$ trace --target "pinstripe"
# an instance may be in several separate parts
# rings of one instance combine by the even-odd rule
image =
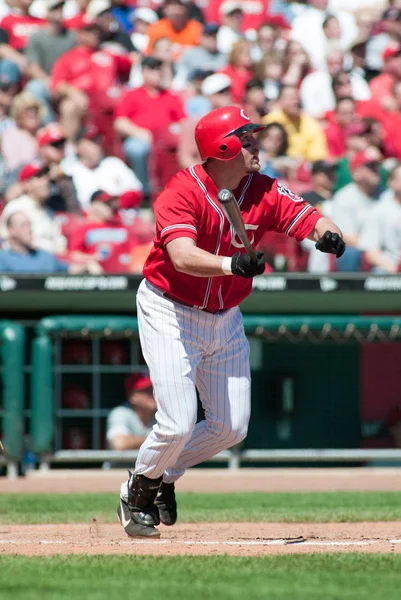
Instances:
[[[155,479],[164,473],[164,481],[173,481],[183,474],[186,468],[202,461],[243,439],[249,418],[250,402],[249,346],[244,333],[241,314],[238,308],[231,309],[214,314],[184,306],[164,298],[163,293],[144,280],[139,286],[137,302],[140,337],[144,357],[147,363],[154,388],[157,411],[156,424],[140,449],[134,472]],[[205,410],[205,420],[195,425],[197,409],[196,386]]]

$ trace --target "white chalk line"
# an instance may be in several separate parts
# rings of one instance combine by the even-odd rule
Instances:
[[[224,540],[211,540],[207,541],[199,540],[163,540],[157,539],[147,540],[134,539],[127,541],[109,541],[113,545],[165,545],[204,546],[275,546],[279,545],[298,546],[339,547],[368,546],[374,544],[401,544],[401,539],[380,540],[376,539],[366,540],[358,540],[342,541],[338,540],[324,541],[292,540],[279,539],[273,540],[246,540],[242,541]],[[4,539],[0,539],[0,544],[15,544],[19,545],[34,544],[57,545],[93,545],[86,542],[78,542],[62,540],[40,540],[36,541],[26,539],[22,540]],[[108,540],[98,540],[106,544]]]

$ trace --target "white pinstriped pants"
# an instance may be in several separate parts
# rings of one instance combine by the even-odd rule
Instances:
[[[162,292],[143,279],[139,287],[137,297],[137,309],[140,338],[143,354],[149,368],[157,407],[156,424],[140,449],[134,474],[141,474],[151,478],[158,478],[164,473],[164,482],[173,482],[183,475],[186,468],[204,461],[217,453],[238,443],[245,438],[250,414],[250,384],[249,345],[244,332],[241,312],[238,307],[213,314],[173,302],[164,297]],[[196,386],[207,418],[196,424],[197,410]]]

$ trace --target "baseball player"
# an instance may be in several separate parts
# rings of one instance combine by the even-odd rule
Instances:
[[[270,177],[259,174],[258,143],[254,135],[264,127],[252,123],[243,108],[231,106],[212,111],[200,119],[195,130],[195,138],[203,163],[177,172],[153,204],[157,229],[153,247],[144,267],[144,278],[139,287],[137,297],[138,324],[143,354],[148,365],[157,407],[156,423],[140,449],[134,473],[130,473],[128,482],[122,484],[118,512],[120,521],[129,536],[160,536],[157,524],[173,525],[178,517],[173,484],[187,469],[240,442],[245,438],[250,414],[250,382],[249,345],[245,335],[239,304],[251,293],[253,276],[263,274],[265,267],[263,253],[259,252],[255,261],[250,259],[219,205],[217,194],[221,188],[233,190],[252,243],[257,246],[266,230],[274,230],[301,240],[307,237],[315,241],[319,250],[341,256],[345,249],[341,232],[333,222],[319,214],[314,207]],[[205,420],[197,423],[197,388],[205,413]]]

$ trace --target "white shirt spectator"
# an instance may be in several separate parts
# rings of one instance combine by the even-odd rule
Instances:
[[[90,198],[95,191],[102,190],[113,196],[118,196],[128,191],[142,191],[142,186],[139,180],[135,174],[123,161],[116,157],[105,157],[95,169],[89,169],[77,158],[70,157],[62,162],[61,166],[65,173],[72,178],[76,191],[78,200],[81,206],[84,210],[88,208],[90,204]]]
[[[343,49],[349,48],[359,35],[354,16],[343,11],[334,10],[321,11],[309,5],[299,16],[294,19],[290,36],[292,40],[298,41],[309,55],[313,66],[318,70],[326,70],[326,59],[327,41],[323,31],[323,23],[326,16],[331,15],[336,16],[339,21],[341,30],[341,37],[340,41]]]
[[[395,265],[399,265],[401,258],[401,204],[395,198],[392,190],[386,190],[373,208],[362,229],[359,241],[359,247],[362,251],[375,250],[382,250],[387,258]]]
[[[151,422],[150,426],[145,426],[133,408],[127,403],[126,405],[122,405],[115,408],[109,413],[107,420],[107,431],[106,436],[107,440],[110,445],[113,438],[119,435],[146,436],[149,434],[152,429],[154,421]]]
[[[367,195],[353,182],[344,187],[334,194],[332,201],[332,219],[341,230],[344,235],[359,235],[373,208],[376,204],[376,200]]]
[[[335,97],[332,88],[332,81],[328,71],[317,71],[307,75],[301,83],[300,90],[302,105],[305,112],[315,118],[321,119],[327,111],[335,109]],[[353,98],[357,101],[365,101],[371,99],[371,94],[369,86],[366,80],[357,71],[352,71],[348,73],[351,83]]]
[[[62,234],[58,223],[54,220],[52,211],[40,205],[27,195],[23,195],[10,201],[6,205],[1,216],[0,225],[0,232],[2,240],[7,240],[7,233],[6,222],[9,216],[16,212],[22,212],[29,218],[32,228],[33,246],[38,249],[44,250],[53,254],[61,254],[65,252],[66,246],[66,240]]]

